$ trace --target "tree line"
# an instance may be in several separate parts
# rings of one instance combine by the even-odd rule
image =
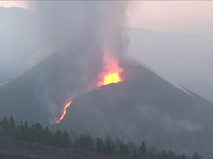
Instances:
[[[156,154],[163,155],[176,156],[176,154],[170,150],[167,154],[164,150],[160,153],[155,146],[147,148],[144,140],[139,147],[136,143],[130,141],[127,144],[118,138],[112,139],[110,135],[106,136],[104,140],[100,138],[91,138],[93,137],[87,134],[76,135],[72,130],[68,133],[66,130],[62,131],[61,130],[51,131],[49,130],[48,126],[44,127],[39,123],[33,124],[29,126],[27,121],[18,123],[17,124],[12,116],[8,119],[5,116],[0,122],[0,135],[9,135],[17,140],[25,141],[31,143],[39,143],[47,145],[50,145],[63,148],[67,148],[69,147],[83,149],[90,151],[92,151],[103,154],[129,155],[135,157],[138,155],[148,155]],[[195,159],[201,159],[202,157],[196,152],[191,156]],[[185,155],[183,154],[181,159],[186,159]]]

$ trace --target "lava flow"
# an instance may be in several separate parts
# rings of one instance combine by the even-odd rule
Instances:
[[[110,55],[105,55],[104,58],[105,67],[105,71],[100,74],[99,77],[100,81],[97,84],[98,87],[112,83],[117,83],[123,80],[122,79],[120,76],[120,73],[123,72],[123,69],[118,66],[118,62],[114,59],[109,56]]]
[[[64,117],[65,116],[67,107],[69,107],[72,101],[70,101],[67,103],[66,104],[64,107],[63,113],[60,118],[57,122],[57,123],[61,123],[60,122]]]
[[[98,87],[112,83],[117,83],[121,81],[122,81],[122,79],[120,75],[123,71],[123,69],[118,66],[118,62],[113,58],[106,54],[104,56],[104,70],[103,72],[99,74],[99,82],[97,84]],[[64,107],[63,113],[60,118],[57,122],[57,123],[61,123],[60,122],[64,117],[65,116],[67,107],[69,107],[72,101],[71,101],[67,103]]]

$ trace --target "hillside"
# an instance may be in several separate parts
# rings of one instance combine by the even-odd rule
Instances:
[[[17,141],[9,137],[1,136],[0,139],[0,158],[3,159],[60,159],[98,159],[125,159],[129,158],[130,159],[134,157],[128,156],[123,156],[99,154],[97,153],[75,148],[60,148],[52,146],[48,146],[43,144],[33,143],[29,143],[21,141]],[[178,159],[182,158],[180,156],[158,155],[148,155],[144,156],[136,157],[138,159],[146,157],[148,159],[150,159],[154,157],[156,159]]]
[[[191,154],[196,151],[213,156],[211,149],[213,146],[210,139],[213,139],[213,136],[211,132],[213,128],[211,122],[213,119],[213,103],[180,86],[167,81],[150,70],[142,66],[136,66],[137,74],[131,79],[115,84],[110,84],[76,97],[67,109],[67,114],[61,122],[60,128],[71,129],[75,130],[78,133],[86,133],[100,137],[110,134],[114,137],[119,137],[126,141],[130,140],[137,143],[145,139],[148,145],[155,145],[167,150],[171,149],[178,153],[182,153],[185,152]]]
[[[51,55],[39,63],[8,82],[0,87],[0,110],[1,108],[0,116],[9,116],[13,115],[18,121],[23,120],[23,121],[27,120],[31,123],[39,122],[45,125],[49,125],[50,122],[54,123],[55,119],[59,117],[63,108],[63,106],[67,99],[67,90],[70,89],[70,84],[72,84],[72,80],[70,80],[70,74],[67,74],[67,72],[73,72],[72,68],[66,58],[60,54],[56,52]]]

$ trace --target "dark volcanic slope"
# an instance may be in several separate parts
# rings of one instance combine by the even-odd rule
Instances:
[[[65,81],[67,77],[63,78],[65,74],[72,70],[68,70],[68,63],[65,58],[61,55],[57,53],[53,53],[53,54],[33,67],[22,74],[1,87],[0,88],[0,115],[3,119],[3,116],[8,116],[13,115],[15,119],[19,121],[21,120],[25,121],[26,120],[31,123],[39,122],[43,124],[49,124],[49,118],[51,118],[51,111],[50,109],[53,104],[56,110],[57,106],[59,111],[63,107],[64,103],[62,102],[66,102],[66,92],[67,86]],[[60,113],[60,111],[57,112]]]
[[[213,145],[210,141],[213,137],[212,133],[213,127],[211,123],[213,119],[213,104],[192,92],[185,90],[181,87],[177,87],[173,85],[143,66],[136,66],[137,73],[132,79],[115,84],[111,84],[89,92],[75,98],[70,106],[67,110],[67,114],[61,124],[62,127],[69,129],[71,128],[79,133],[83,132],[88,133],[94,136],[100,136],[102,137],[109,134],[115,137],[123,138],[125,140],[132,140],[139,143],[144,140],[149,146],[154,145],[163,149],[170,149],[191,154],[195,151],[213,156],[211,152]]]
[[[191,154],[195,151],[199,152],[203,155],[213,156],[211,148],[213,147],[213,137],[212,133],[213,127],[211,123],[213,119],[213,104],[192,92],[181,87],[175,86],[148,69],[142,66],[134,66],[136,74],[133,78],[116,84],[111,84],[78,96],[73,101],[70,107],[68,107],[66,116],[59,126],[68,129],[72,129],[78,133],[88,133],[95,137],[98,136],[103,137],[109,134],[115,137],[123,138],[125,140],[132,140],[139,143],[143,140],[149,145],[153,145],[165,149],[171,149],[181,153],[183,152]],[[0,88],[0,117],[13,115],[16,120],[27,120],[31,123],[39,122],[43,124],[49,124],[49,119],[53,120],[60,115],[60,109],[63,109],[63,105],[67,102],[68,98],[67,94],[79,86],[74,83],[79,80],[77,76],[71,76],[76,73],[80,72],[62,56],[57,53],[52,54],[52,55]]]

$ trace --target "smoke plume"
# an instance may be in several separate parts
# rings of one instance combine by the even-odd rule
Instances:
[[[44,48],[57,51],[68,59],[71,67],[72,67],[72,72],[66,73],[66,79],[53,86],[58,87],[63,90],[63,97],[66,93],[67,98],[72,98],[73,94],[78,94],[95,88],[98,81],[98,76],[103,70],[104,65],[103,60],[104,54],[108,54],[119,62],[124,57],[126,49],[128,45],[128,39],[125,33],[126,18],[125,15],[126,2],[88,2],[84,1],[78,2],[71,1],[57,2],[39,2],[31,3],[30,6],[36,14],[38,23],[40,25],[42,33],[40,34],[45,42]],[[48,103],[52,103],[48,100],[53,99],[53,90],[57,90],[57,88],[52,88],[52,85],[46,89],[46,96]],[[57,104],[51,104],[51,112],[55,109],[53,105],[59,105]],[[60,87],[64,86],[64,90]]]

